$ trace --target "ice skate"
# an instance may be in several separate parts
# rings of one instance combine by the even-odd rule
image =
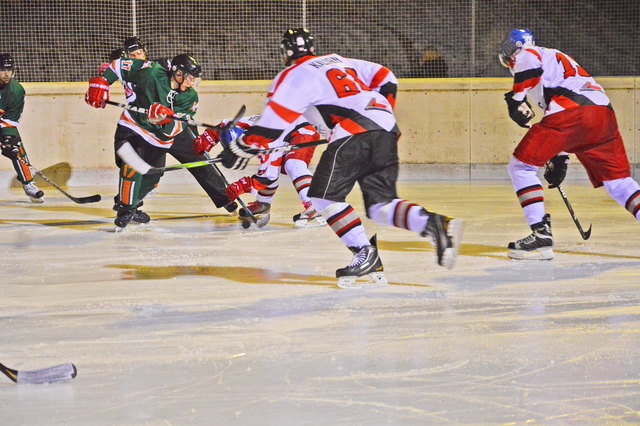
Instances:
[[[304,210],[300,213],[293,216],[293,220],[296,228],[311,228],[316,227],[323,226],[327,224],[325,219],[317,212],[310,202],[303,202]]]
[[[44,192],[37,187],[36,185],[31,182],[27,183],[22,184],[25,194],[29,197],[32,202],[37,203],[43,203],[43,198]]]
[[[553,240],[550,223],[550,215],[546,213],[541,222],[531,225],[532,234],[524,238],[508,244],[509,251],[508,256],[513,259],[521,260],[523,259],[546,260],[550,260],[554,258],[554,254],[552,248],[553,244]]]
[[[383,271],[383,266],[378,253],[377,244],[377,238],[375,234],[370,241],[371,244],[363,247],[348,247],[354,254],[352,261],[349,265],[343,268],[336,270],[336,276],[338,279],[338,286],[345,289],[360,288],[376,288],[386,286],[388,283]],[[367,281],[356,281],[362,277],[367,278]]]
[[[448,269],[452,269],[457,258],[463,234],[464,222],[450,217],[441,215],[423,210],[423,214],[429,215],[425,228],[421,234],[424,237],[429,236],[434,247],[436,248],[437,262],[440,266],[444,266]]]
[[[271,204],[257,201],[255,201],[248,204],[247,207],[253,216],[256,220],[255,223],[244,207],[238,210],[238,215],[242,222],[242,227],[246,229],[253,225],[257,226],[258,228],[262,228],[268,224],[270,217],[270,205]]]
[[[146,213],[139,209],[137,209],[143,205],[143,201],[140,201],[133,210],[133,216],[128,220],[126,222],[122,228],[126,227],[127,224],[131,221],[138,223],[146,223],[150,222],[150,216]],[[128,209],[126,206],[121,204],[117,201],[118,197],[114,197],[115,203],[112,207],[114,211],[118,212],[122,209]]]

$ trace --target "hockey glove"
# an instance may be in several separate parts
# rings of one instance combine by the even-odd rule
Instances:
[[[237,181],[230,184],[226,189],[226,194],[230,201],[234,201],[241,195],[247,192],[250,192],[252,188],[252,178],[246,175]]]
[[[220,141],[220,137],[218,131],[213,129],[207,128],[204,132],[195,138],[193,142],[193,148],[196,155],[202,155],[205,151],[208,152]]]
[[[225,167],[229,169],[242,170],[247,167],[248,159],[236,156],[235,154],[228,149],[224,149],[217,157],[221,160],[221,164]]]
[[[507,105],[510,118],[521,127],[526,128],[532,127],[528,123],[536,116],[526,98],[521,101],[517,101],[513,99],[514,91],[509,92],[505,93],[504,98]]]
[[[156,102],[150,106],[147,115],[148,121],[153,124],[162,125],[169,123],[174,113],[171,109],[161,104]]]
[[[559,186],[563,181],[565,179],[569,162],[569,154],[558,154],[550,159],[545,166],[544,178],[549,184],[549,188],[555,188]]]
[[[90,105],[96,108],[105,108],[106,103],[109,99],[109,94],[110,86],[107,80],[101,76],[97,76],[90,79],[89,84],[89,88],[85,95],[85,102]]]
[[[0,147],[2,155],[12,160],[16,160],[19,156],[19,147],[15,142],[15,138],[12,136],[5,136],[4,139],[0,143]]]

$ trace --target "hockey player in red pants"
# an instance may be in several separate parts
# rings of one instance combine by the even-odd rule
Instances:
[[[456,259],[462,233],[462,222],[427,210],[418,204],[399,198],[396,192],[398,168],[397,141],[400,133],[393,111],[397,81],[389,69],[375,63],[342,57],[336,54],[316,56],[314,52],[314,40],[307,29],[289,29],[284,33],[281,43],[283,58],[288,67],[277,75],[270,88],[268,102],[257,123],[230,144],[231,151],[240,157],[251,156],[254,149],[267,147],[301,115],[317,129],[330,128],[329,144],[316,168],[309,192],[314,207],[326,219],[331,228],[353,254],[352,263],[336,271],[339,287],[350,287],[386,285],[375,236],[369,240],[359,216],[350,204],[345,201],[357,181],[361,188],[368,217],[379,223],[407,229],[432,239],[435,245],[438,265],[450,268]],[[361,276],[370,276],[370,282],[360,284],[355,281]]]
[[[571,57],[557,50],[535,46],[533,35],[526,29],[510,30],[500,44],[499,55],[502,64],[509,68],[514,77],[513,90],[504,95],[510,117],[521,127],[530,128],[515,150],[508,166],[509,174],[526,219],[532,230],[532,235],[508,244],[510,258],[517,259],[536,259],[549,260],[554,257],[550,217],[545,211],[542,185],[537,176],[538,167],[546,166],[545,177],[551,188],[559,186],[566,174],[569,157],[566,153],[574,153],[585,168],[594,187],[604,186],[610,196],[629,211],[636,219],[640,220],[640,185],[630,177],[630,167],[612,106],[602,87]],[[544,119],[532,126],[528,124],[534,115],[527,100],[527,96],[544,111]]]

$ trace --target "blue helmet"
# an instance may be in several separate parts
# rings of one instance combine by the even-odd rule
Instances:
[[[229,148],[229,145],[231,141],[236,139],[240,137],[246,130],[239,126],[236,126],[227,130],[220,135],[220,140],[222,145],[225,149]]]
[[[508,68],[513,55],[523,48],[535,45],[534,38],[529,29],[511,29],[506,35],[500,43],[499,52],[499,59],[502,65]]]

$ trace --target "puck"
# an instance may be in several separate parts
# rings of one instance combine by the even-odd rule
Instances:
[[[249,228],[251,224],[250,225],[250,221],[244,220],[242,222],[242,226],[244,229],[248,229]]]

